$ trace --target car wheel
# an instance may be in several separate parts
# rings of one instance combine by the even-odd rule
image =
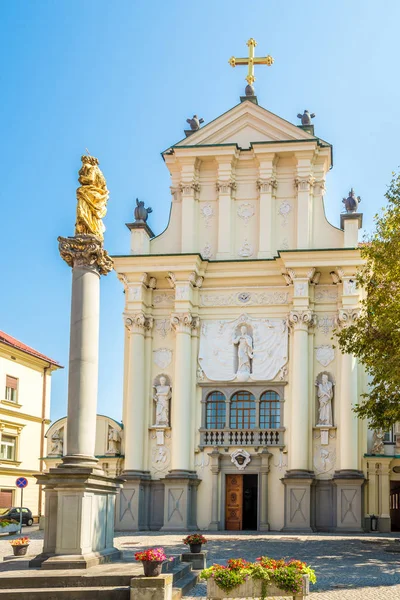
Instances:
[[[28,526],[32,526],[33,522],[33,519],[29,518],[31,519],[28,519],[27,524]]]

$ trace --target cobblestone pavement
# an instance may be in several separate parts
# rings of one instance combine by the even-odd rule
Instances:
[[[312,587],[311,600],[400,600],[400,553],[389,553],[384,550],[388,547],[394,547],[396,534],[383,536],[318,534],[306,535],[284,535],[280,533],[226,532],[211,533],[203,532],[209,538],[207,564],[218,562],[224,564],[229,557],[241,557],[252,560],[263,554],[274,558],[296,558],[306,561],[315,569],[317,576],[317,584]],[[133,534],[129,532],[118,532],[115,539],[115,545],[123,551],[125,560],[134,560],[134,553],[140,549],[152,546],[163,546],[168,554],[179,554],[186,549],[182,542],[183,535],[153,532]],[[30,555],[41,552],[43,541],[43,531],[32,531],[31,537]],[[10,536],[0,537],[0,557],[10,554]],[[192,599],[205,598],[206,588],[205,583],[199,583],[192,592]],[[0,563],[0,571],[9,570],[12,564]]]

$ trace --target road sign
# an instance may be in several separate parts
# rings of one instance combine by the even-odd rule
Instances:
[[[23,477],[20,477],[16,479],[16,486],[21,489],[27,487],[28,483],[28,482],[27,478]]]

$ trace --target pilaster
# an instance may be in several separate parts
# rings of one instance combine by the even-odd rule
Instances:
[[[198,231],[198,211],[197,207],[200,190],[200,186],[198,181],[199,171],[198,173],[200,163],[199,159],[194,157],[180,157],[179,161],[181,166],[181,179],[180,186],[182,206],[182,227],[181,232],[182,238],[182,253],[191,253],[197,251]]]
[[[220,453],[218,448],[214,448],[210,454],[209,452],[210,460],[210,467],[212,475],[211,503],[211,520],[208,527],[208,530],[213,531],[217,531],[219,528],[218,510],[219,500],[219,484],[220,462]]]
[[[234,230],[233,207],[233,200],[236,189],[235,173],[234,171],[237,159],[236,152],[234,154],[226,156],[216,156],[218,166],[216,187],[218,196],[218,234],[217,253],[216,258],[220,260],[233,258],[234,248]]]
[[[315,181],[312,172],[312,160],[315,152],[303,153],[295,153],[297,161],[297,176],[295,180],[295,186],[297,190],[297,248],[304,249],[311,247],[312,231],[312,194],[314,182]]]
[[[259,483],[260,487],[260,516],[259,531],[269,531],[270,529],[269,521],[268,516],[268,476],[270,469],[269,462],[272,456],[272,455],[266,448],[262,448],[264,449],[260,452],[261,464],[259,473],[260,481]]]
[[[259,193],[259,245],[258,258],[273,258],[275,246],[274,225],[274,218],[275,214],[274,205],[274,198],[277,187],[277,181],[275,175],[275,170],[276,158],[274,153],[261,153],[254,149],[254,151],[259,163],[257,186]]]

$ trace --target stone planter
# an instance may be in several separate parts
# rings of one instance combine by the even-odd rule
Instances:
[[[26,545],[18,545],[12,546],[14,556],[24,556],[26,555],[29,544],[24,544]]]
[[[144,573],[145,577],[155,577],[160,576],[162,567],[163,561],[142,561]]]
[[[19,527],[20,527],[18,523],[13,524],[7,525],[3,527],[0,527],[0,534],[7,534],[11,535],[19,532]]]
[[[217,586],[214,580],[211,578],[207,580],[207,600],[213,599],[234,598],[258,598],[262,597],[261,588],[262,585],[260,581],[254,581],[250,579],[229,592],[224,591]],[[290,592],[286,592],[278,588],[272,584],[267,585],[266,597],[287,597],[295,599],[298,599],[309,596],[309,579],[307,575],[302,576],[303,581],[302,590],[299,594],[294,595]]]
[[[196,554],[201,552],[202,544],[200,543],[196,543],[198,544],[190,544],[190,552],[192,553],[196,553]]]

